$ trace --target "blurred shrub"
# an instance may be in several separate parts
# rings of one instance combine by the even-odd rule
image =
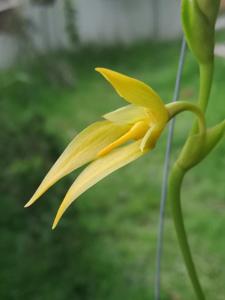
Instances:
[[[32,100],[22,102],[22,105],[16,105],[17,99],[3,99],[0,103],[0,180],[1,202],[0,234],[1,238],[0,249],[0,299],[66,299],[68,293],[73,289],[73,294],[83,295],[85,287],[85,282],[80,283],[79,273],[74,275],[74,268],[70,270],[64,269],[67,264],[64,258],[66,252],[69,265],[73,255],[78,252],[85,241],[80,235],[79,222],[74,225],[76,240],[71,244],[71,236],[68,231],[58,235],[53,234],[50,227],[57,205],[54,201],[54,209],[50,200],[59,200],[65,192],[65,185],[59,184],[45,195],[45,205],[35,205],[28,210],[24,210],[23,206],[35,190],[45,174],[59,155],[59,139],[54,135],[49,133],[46,129],[44,117],[35,108],[31,109]],[[64,291],[64,285],[68,277],[74,280]],[[57,279],[63,279],[58,289],[54,286]],[[24,112],[29,101],[29,115]],[[57,290],[58,296],[54,296]],[[82,263],[80,269],[84,268]],[[58,272],[62,275],[57,276]]]
[[[2,192],[7,193],[7,197],[11,196],[11,197],[24,200],[31,194],[36,183],[39,178],[42,175],[43,171],[49,168],[52,162],[59,155],[57,140],[56,138],[46,132],[44,128],[44,119],[39,115],[34,115],[25,120],[17,121],[6,115],[0,115],[0,128],[1,126],[0,139],[1,143],[0,148],[0,153],[1,159],[0,164],[1,168],[0,181],[0,188]]]

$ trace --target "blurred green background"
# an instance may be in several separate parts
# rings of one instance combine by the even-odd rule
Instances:
[[[45,54],[1,72],[0,77],[0,180],[1,202],[0,233],[0,300],[28,299],[37,300],[91,299],[120,300],[124,299],[137,300],[153,299],[156,245],[160,192],[167,131],[165,130],[154,151],[130,165],[118,171],[85,193],[68,211],[55,231],[50,230],[53,218],[64,195],[79,171],[68,176],[52,188],[34,205],[28,209],[23,208],[52,164],[72,138],[82,129],[105,113],[124,105],[123,100],[118,97],[112,89],[93,69],[97,66],[111,68],[144,81],[152,86],[166,102],[171,101],[179,54],[180,41],[171,42],[139,42],[132,46],[92,47],[81,47],[74,52],[62,51]],[[197,268],[207,299],[223,300],[225,293],[225,238],[225,187],[224,180],[225,158],[225,146],[223,142],[212,154],[186,177],[183,189],[183,207],[186,227]],[[194,299],[193,291],[186,273],[177,243],[170,212],[167,204],[165,224],[164,254],[162,264],[162,299],[181,300]],[[212,125],[224,118],[224,86],[225,58],[216,58],[215,78],[207,118],[208,125]],[[180,98],[192,101],[196,99],[198,88],[198,69],[190,53],[187,54],[184,70]],[[172,160],[176,157],[191,126],[192,116],[185,112],[177,118],[173,149]]]

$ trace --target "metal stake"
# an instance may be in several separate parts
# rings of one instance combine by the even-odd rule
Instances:
[[[155,300],[160,300],[161,282],[161,262],[163,251],[164,222],[165,210],[167,196],[168,186],[168,180],[170,163],[170,159],[172,146],[173,134],[174,132],[175,118],[173,118],[169,125],[169,129],[167,141],[163,173],[162,186],[161,194],[160,209],[159,217],[158,234],[156,256],[156,265],[155,288]],[[180,53],[179,61],[176,78],[173,97],[173,102],[177,101],[179,96],[180,86],[183,68],[185,58],[186,48],[186,43],[183,37]]]

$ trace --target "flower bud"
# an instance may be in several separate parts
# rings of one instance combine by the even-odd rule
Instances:
[[[225,119],[224,121],[211,128],[208,129],[206,133],[206,140],[205,145],[203,151],[203,158],[207,156],[217,145],[224,137],[225,135]]]
[[[214,51],[214,43],[215,23],[219,7],[220,0],[182,0],[182,13],[181,11],[183,28],[186,38],[187,42],[194,55],[200,64],[204,64],[209,63],[213,61]]]
[[[208,129],[207,130],[205,135],[200,134],[196,134],[189,137],[184,148],[183,149],[178,159],[179,165],[183,167],[182,168],[187,170],[191,168],[202,161],[219,143],[224,137],[225,133],[225,119],[224,121],[220,123],[215,126]]]
[[[213,27],[215,24],[219,8],[220,4],[220,0],[196,0],[197,4],[198,4],[199,8],[206,17]]]

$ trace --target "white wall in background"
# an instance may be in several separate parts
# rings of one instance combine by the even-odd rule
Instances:
[[[181,27],[180,16],[180,2],[182,1],[176,0],[160,0],[159,3],[160,16],[159,17],[159,29],[158,36],[160,40],[168,40],[176,38],[180,36],[182,31]],[[154,0],[152,1],[156,1],[158,0]]]
[[[126,43],[131,43],[138,40],[155,38],[160,39],[169,39],[177,37],[181,33],[180,24],[180,19],[179,15],[180,11],[178,0],[93,0],[76,0],[78,13],[78,25],[81,41],[86,42],[92,42],[100,44],[112,44],[117,42]]]
[[[180,27],[179,12],[179,0],[87,0],[73,0],[77,11],[76,18],[78,34],[82,43],[93,43],[102,45],[120,43],[129,44],[138,40],[149,39],[169,39],[177,37],[181,31]],[[42,50],[50,48],[54,49],[64,47],[69,47],[69,41],[65,29],[64,0],[57,0],[53,6],[44,6],[32,5],[27,2],[21,9],[24,15],[32,21],[34,27],[31,33],[33,41],[37,48]]]
[[[20,11],[26,19],[30,20],[31,24],[29,32],[33,44],[37,50],[44,51],[54,49],[58,49],[62,48],[69,47],[69,41],[66,32],[65,27],[64,0],[57,0],[54,5],[34,5],[27,1],[20,7]]]
[[[92,43],[102,45],[107,45],[119,43],[126,44],[130,44],[139,40],[150,39],[166,40],[175,38],[180,35],[181,30],[179,13],[180,13],[179,0],[73,0],[77,11],[76,18],[78,32],[81,43]],[[43,52],[54,49],[69,48],[70,44],[65,27],[66,23],[66,18],[64,8],[64,0],[57,0],[53,6],[43,6],[31,4],[29,0],[21,0],[22,4],[18,9],[26,19],[30,20],[32,25],[29,31],[32,44],[39,51]],[[15,38],[0,33],[0,68],[7,68],[15,61],[19,47]]]
[[[13,36],[11,36],[7,34],[0,34],[0,67],[1,69],[5,69],[11,67],[12,65],[12,64],[16,63],[17,58],[19,54],[19,44],[17,39]]]
[[[132,0],[77,0],[78,16],[78,25],[80,37],[83,42],[92,42],[102,44],[106,44],[118,42],[125,43],[129,43],[139,39],[150,38],[153,33],[153,13],[151,0],[138,0],[140,1]]]

